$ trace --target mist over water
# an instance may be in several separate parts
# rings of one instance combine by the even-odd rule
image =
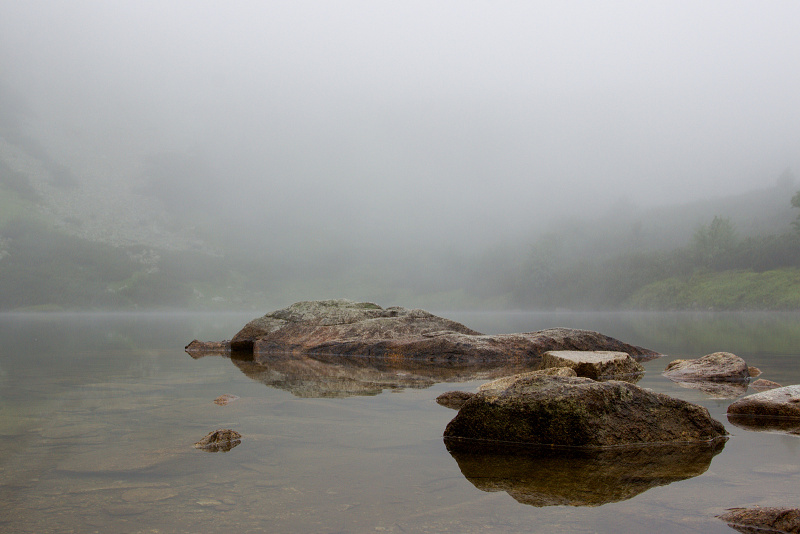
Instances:
[[[800,169],[800,85],[796,3],[705,2],[700,5],[572,2],[559,5],[479,2],[379,3],[347,0],[333,4],[301,1],[289,4],[249,2],[5,2],[0,8],[0,131],[12,170],[31,170],[7,147],[32,146],[66,182],[78,184],[91,207],[62,208],[61,217],[90,226],[104,206],[118,219],[133,205],[128,241],[141,242],[148,223],[162,233],[179,228],[218,252],[237,251],[298,269],[347,258],[345,268],[352,272],[365,263],[429,265],[470,263],[499,246],[526,250],[540,234],[574,220],[621,214],[769,187],[785,168]]]

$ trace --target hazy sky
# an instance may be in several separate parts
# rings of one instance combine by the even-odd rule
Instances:
[[[0,77],[27,100],[38,124],[54,138],[110,157],[131,158],[159,152],[200,153],[246,208],[295,218],[300,226],[314,214],[332,217],[337,231],[363,231],[414,228],[415,237],[503,233],[593,205],[602,207],[624,198],[650,205],[740,191],[771,184],[785,167],[800,168],[800,1],[607,2],[399,1],[79,1],[0,0]]]

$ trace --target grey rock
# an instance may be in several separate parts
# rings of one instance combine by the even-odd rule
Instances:
[[[699,381],[721,381],[744,382],[749,380],[750,376],[749,368],[743,359],[733,354],[725,352],[716,352],[697,359],[685,360],[675,360],[669,363],[662,375],[676,382]]]

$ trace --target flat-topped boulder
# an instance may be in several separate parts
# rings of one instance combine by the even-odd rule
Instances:
[[[577,376],[595,379],[604,379],[641,376],[645,372],[644,367],[625,352],[605,351],[548,351],[543,354],[541,365],[546,368],[555,367],[565,367],[574,370]]]
[[[194,341],[186,347],[187,353],[196,354],[206,351],[220,352],[220,347],[227,351],[261,354],[278,352],[293,353],[345,354],[397,358],[455,359],[497,361],[515,361],[539,359],[544,352],[552,350],[605,351],[625,352],[633,357],[649,358],[660,355],[654,351],[631,345],[596,332],[561,328],[518,334],[484,335],[457,322],[437,316],[423,310],[398,307],[383,308],[375,304],[340,299],[322,301],[300,302],[250,321],[228,342],[206,342]]]
[[[710,417],[706,408],[662,394],[655,393],[623,381],[600,381],[579,377],[539,376],[510,380],[506,387],[481,391],[465,402],[454,419],[447,426],[443,436],[453,442],[448,447],[472,449],[490,447],[503,447],[510,443],[533,445],[598,448],[625,445],[661,443],[708,442],[728,435],[722,424]]]
[[[675,360],[670,362],[662,374],[668,378],[677,382],[702,381],[720,381],[743,382],[748,381],[751,375],[750,370],[743,359],[731,353],[725,352],[716,352],[696,359],[684,360]]]
[[[537,377],[558,376],[578,376],[573,368],[566,367],[552,367],[523,373],[505,376],[485,383],[478,387],[478,391],[500,391],[505,389],[513,382],[517,382],[525,380],[530,380]],[[438,404],[456,410],[460,409],[466,401],[473,397],[475,393],[460,391],[449,391],[438,396],[436,400]]]

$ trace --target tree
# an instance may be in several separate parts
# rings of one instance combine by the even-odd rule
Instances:
[[[791,203],[792,207],[800,209],[800,190],[791,198]],[[798,214],[796,220],[792,222],[792,226],[793,226],[796,232],[800,233],[800,214]]]
[[[707,268],[718,268],[723,267],[724,260],[734,252],[738,242],[734,227],[730,220],[716,215],[710,224],[701,226],[694,234],[692,248],[700,265]]]

